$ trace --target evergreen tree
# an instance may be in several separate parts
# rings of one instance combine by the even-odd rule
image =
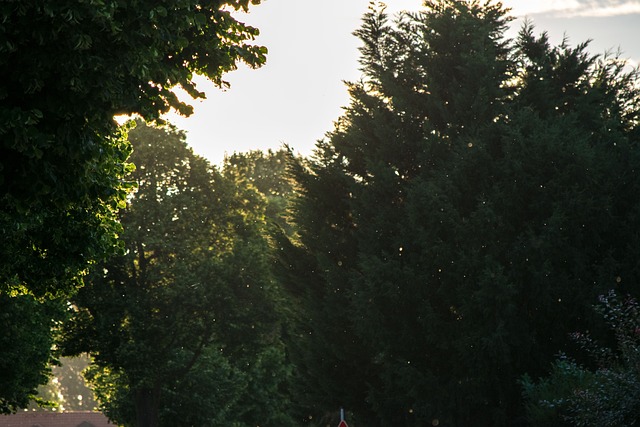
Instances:
[[[518,380],[523,373],[543,373],[555,353],[567,344],[566,333],[591,322],[590,300],[620,277],[619,285],[632,293],[640,271],[632,249],[637,246],[639,194],[638,111],[637,75],[625,72],[622,61],[587,54],[587,45],[551,47],[545,34],[536,38],[530,25],[525,25],[516,41],[503,38],[508,18],[500,4],[451,1],[426,1],[424,12],[400,14],[393,24],[379,7],[366,14],[360,30],[363,80],[349,85],[351,103],[331,134],[321,142],[309,164],[293,164],[301,194],[294,207],[300,242],[293,241],[282,260],[289,291],[305,305],[292,348],[299,348],[296,364],[319,403],[317,417],[340,406],[353,410],[356,421],[369,426],[405,425],[500,426],[524,423]]]

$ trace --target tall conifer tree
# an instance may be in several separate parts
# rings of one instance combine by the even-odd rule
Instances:
[[[454,425],[498,426],[522,423],[522,406],[517,380],[523,373],[544,373],[554,354],[566,344],[566,333],[589,321],[591,301],[600,290],[617,284],[632,292],[639,273],[636,257],[639,197],[638,110],[637,76],[625,73],[620,61],[588,55],[585,45],[552,47],[544,34],[536,38],[531,27],[525,25],[516,41],[503,38],[509,18],[500,4],[446,0],[426,2],[424,12],[400,14],[392,23],[380,7],[370,10],[356,34],[362,41],[362,82],[350,84],[351,104],[308,164],[293,164],[301,192],[294,207],[301,240],[289,252],[308,261],[299,266],[290,259],[283,263],[291,276],[290,289],[307,304],[301,324],[299,366],[327,412],[341,404],[352,409],[358,422],[372,426]]]

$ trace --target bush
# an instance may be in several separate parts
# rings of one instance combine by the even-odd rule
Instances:
[[[613,290],[608,295],[599,297],[601,305],[595,308],[603,317],[615,339],[615,348],[609,348],[601,345],[588,334],[575,333],[570,336],[588,355],[593,361],[595,368],[588,368],[562,355],[553,363],[551,374],[535,383],[527,376],[523,377],[522,383],[528,417],[533,426],[556,426],[560,425],[583,426],[625,426],[634,425],[640,417],[640,312],[637,300],[629,297],[621,300]]]

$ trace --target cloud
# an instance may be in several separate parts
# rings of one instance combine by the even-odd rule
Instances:
[[[505,0],[504,4],[513,9],[513,13],[518,16],[537,14],[541,14],[550,15],[556,17],[608,17],[635,14],[640,14],[640,0],[541,0],[537,1],[525,0]]]
[[[580,7],[581,5],[580,1],[576,0],[540,0],[536,1],[528,0],[504,0],[503,4],[508,7],[512,8],[512,13],[519,16],[534,14],[545,13],[576,9]]]
[[[591,5],[575,10],[567,10],[567,16],[594,17],[608,17],[625,15],[636,14],[640,14],[640,1],[627,1],[625,2],[618,2],[614,4],[599,4]]]

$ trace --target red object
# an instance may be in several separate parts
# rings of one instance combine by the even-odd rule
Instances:
[[[347,421],[342,420],[338,426],[339,427],[348,427],[347,423],[345,422]]]

